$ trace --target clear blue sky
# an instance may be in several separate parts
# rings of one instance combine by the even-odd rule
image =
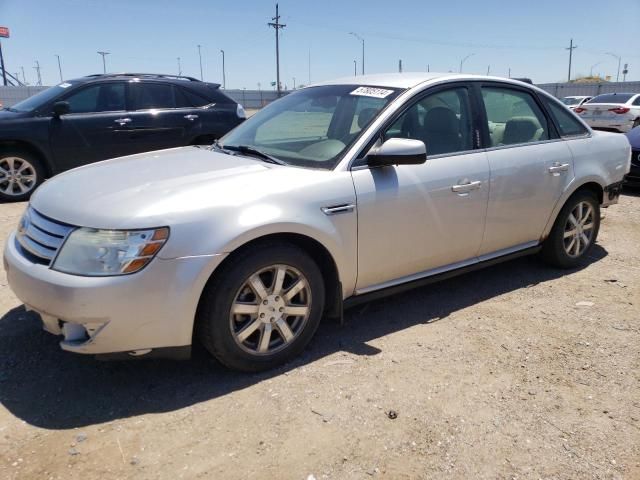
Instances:
[[[589,74],[591,65],[599,63],[592,72],[615,76],[618,61],[604,52],[615,52],[631,65],[627,80],[640,80],[640,49],[638,45],[640,18],[640,0],[599,1],[589,0],[482,1],[374,0],[280,0],[282,22],[287,24],[281,35],[281,79],[291,88],[295,75],[297,84],[309,83],[308,56],[311,51],[311,81],[319,81],[352,74],[354,58],[360,71],[361,51],[359,41],[347,32],[356,31],[366,42],[366,73],[397,71],[398,60],[402,58],[404,71],[424,71],[429,63],[431,71],[457,71],[462,57],[474,53],[464,64],[464,72],[485,74],[489,64],[493,74],[506,76],[510,66],[513,76],[527,76],[540,83],[565,80],[567,75],[569,39],[573,38],[578,47],[574,52],[573,73]],[[0,25],[11,28],[11,38],[2,41],[7,69],[17,73],[23,65],[29,83],[35,83],[34,60],[40,61],[44,85],[59,82],[56,54],[61,55],[64,78],[71,78],[103,71],[98,50],[110,51],[107,61],[107,71],[135,71],[177,73],[177,57],[181,57],[183,74],[199,77],[197,44],[202,44],[204,79],[222,83],[221,48],[226,52],[227,87],[255,89],[259,81],[265,89],[275,78],[275,33],[267,24],[275,12],[275,2],[234,0],[0,0]]]

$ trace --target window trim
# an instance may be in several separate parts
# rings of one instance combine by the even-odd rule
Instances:
[[[482,148],[478,142],[478,130],[479,126],[478,122],[479,118],[474,99],[472,82],[466,81],[457,81],[434,85],[423,90],[406,100],[378,129],[371,137],[367,143],[362,147],[347,166],[347,170],[358,170],[379,167],[370,167],[365,163],[366,155],[381,138],[384,132],[412,107],[427,97],[445,90],[449,90],[459,88],[466,88],[468,92],[469,107],[471,116],[472,140],[473,145],[472,149],[454,152],[432,155],[427,154],[427,162],[433,159],[456,156],[476,152]]]
[[[549,114],[538,96],[537,92],[531,89],[508,83],[497,82],[480,80],[472,83],[474,83],[482,120],[480,124],[480,128],[482,141],[485,151],[491,151],[500,149],[517,148],[529,145],[535,145],[561,141],[563,140]],[[482,94],[482,87],[489,88],[497,88],[516,91],[530,95],[544,116],[548,126],[549,139],[540,140],[533,142],[528,142],[513,144],[496,146],[492,146],[488,125],[488,117]]]
[[[133,88],[128,88],[127,95],[127,104],[129,108],[127,111],[136,112],[165,111],[169,111],[192,110],[205,107],[161,107],[138,109],[134,109]],[[142,80],[135,82],[128,82],[132,85],[158,85],[169,86],[172,90],[173,94],[174,106],[176,103],[176,93],[182,93],[176,91],[181,88],[170,82],[152,81],[146,81]]]

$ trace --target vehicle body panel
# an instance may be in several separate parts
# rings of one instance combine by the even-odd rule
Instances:
[[[637,127],[626,134],[627,137],[632,148],[631,163],[629,174],[625,178],[625,183],[634,186],[640,186],[640,127]]]

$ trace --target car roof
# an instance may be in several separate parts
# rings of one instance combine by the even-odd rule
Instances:
[[[416,87],[427,82],[433,82],[445,80],[455,81],[456,80],[487,80],[505,82],[514,84],[531,86],[530,84],[513,79],[498,77],[467,74],[451,73],[425,72],[408,72],[404,73],[387,73],[345,77],[323,82],[314,83],[308,87],[335,85],[362,85],[382,87],[408,89]]]
[[[220,84],[208,82],[204,82],[193,77],[167,74],[141,73],[133,73],[124,72],[120,73],[94,74],[70,80],[68,82],[85,83],[96,81],[117,80],[127,80],[140,79],[154,81],[159,81],[183,85],[188,85],[196,87],[208,85],[216,88],[220,87]]]
[[[562,98],[588,98],[592,96],[586,95],[573,95],[571,96],[566,96]]]

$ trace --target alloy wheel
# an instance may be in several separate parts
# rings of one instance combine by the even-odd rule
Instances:
[[[0,158],[0,192],[9,196],[17,196],[25,194],[32,190],[35,186],[37,182],[37,174],[33,165],[23,158],[12,156]]]
[[[566,221],[563,240],[565,252],[571,257],[575,258],[580,256],[590,246],[593,236],[595,223],[594,218],[595,210],[589,202],[581,201],[573,208]]]
[[[311,290],[309,282],[299,270],[285,264],[276,264],[255,272],[246,279],[235,295],[230,312],[230,327],[235,341],[245,351],[254,355],[269,355],[284,349],[294,341],[304,329],[311,311]]]

